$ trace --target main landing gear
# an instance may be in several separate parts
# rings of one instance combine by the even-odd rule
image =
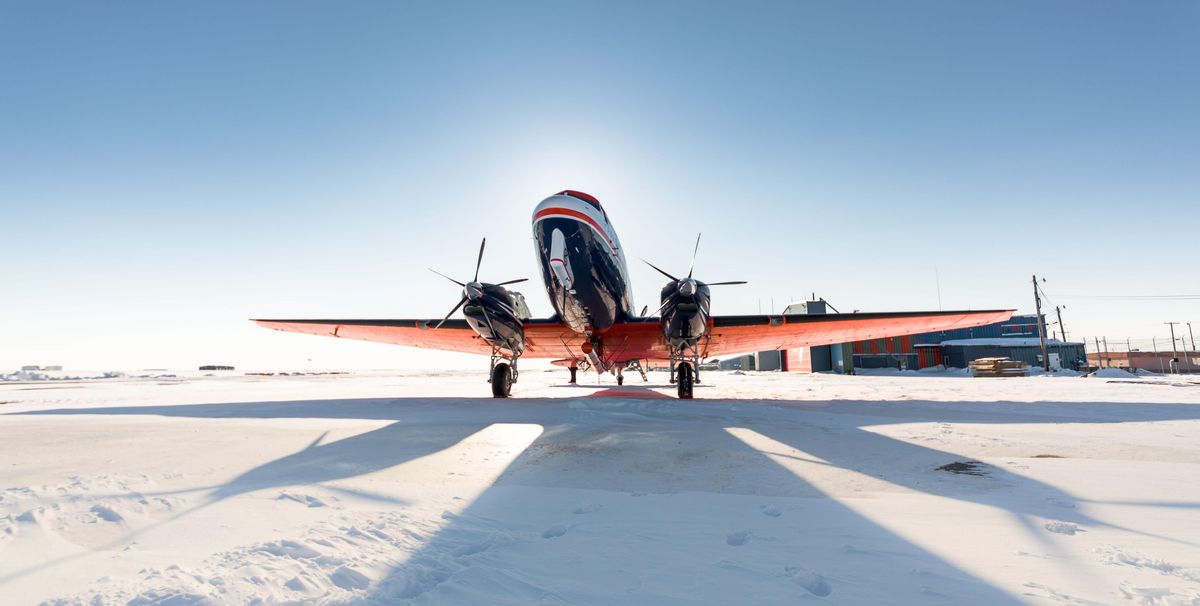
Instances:
[[[512,385],[517,382],[518,375],[517,368],[518,355],[505,355],[499,347],[493,346],[491,357],[491,368],[489,378],[492,389],[493,398],[505,398],[510,397]]]
[[[700,383],[699,370],[699,350],[694,346],[690,348],[682,347],[677,350],[673,350],[670,357],[671,373],[670,382],[677,385],[677,394],[680,399],[693,399],[693,385]]]
[[[680,399],[693,399],[693,386],[696,378],[691,364],[687,362],[680,362],[677,367],[676,371],[677,377],[677,394]]]

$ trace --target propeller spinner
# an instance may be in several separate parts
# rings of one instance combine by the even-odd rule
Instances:
[[[456,312],[465,304],[469,302],[477,302],[483,299],[486,286],[505,286],[527,281],[528,278],[515,279],[495,284],[482,283],[478,280],[481,263],[486,244],[486,238],[482,239],[478,255],[474,275],[471,281],[464,283],[430,268],[430,271],[462,287],[462,297],[458,302],[434,328],[439,328]],[[484,316],[490,326],[491,322],[490,318],[484,310]]]
[[[713,286],[747,284],[747,281],[727,281],[707,283],[693,278],[694,268],[700,240],[702,234],[698,234],[688,272],[687,277],[682,279],[676,277],[643,259],[645,263],[675,283],[675,289],[679,296],[692,299],[704,286]],[[661,313],[673,300],[668,299],[663,301],[662,306],[656,311],[654,315]]]

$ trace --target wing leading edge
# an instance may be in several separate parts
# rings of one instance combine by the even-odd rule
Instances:
[[[368,341],[440,350],[488,355],[491,351],[490,345],[471,330],[466,321],[460,319],[448,320],[439,328],[433,329],[441,319],[255,319],[251,320],[262,327],[281,331]],[[561,323],[553,320],[532,320],[525,323],[526,349],[522,357],[545,359],[561,358],[570,351],[577,351],[582,341],[577,334]]]
[[[979,311],[935,311],[764,316],[766,315],[713,317],[711,337],[705,356],[816,346],[927,333],[986,325],[1008,320],[1016,310],[983,310]]]
[[[712,318],[711,336],[703,357],[779,349],[788,349],[926,333],[986,325],[1010,319],[1014,310],[865,313],[810,315],[778,315],[720,316]],[[473,332],[464,320],[449,320],[439,329],[433,329],[438,319],[365,320],[361,319],[254,319],[258,325],[276,330],[484,355],[490,354],[490,346]],[[647,318],[618,324],[605,333],[605,357],[618,362],[641,359],[666,359],[668,354],[657,319]],[[526,347],[524,358],[553,359],[577,357],[584,338],[561,323],[553,320],[532,320],[525,323]]]

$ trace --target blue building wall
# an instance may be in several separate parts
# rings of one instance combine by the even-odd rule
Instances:
[[[1000,323],[970,328],[959,329],[914,335],[912,341],[914,345],[937,344],[950,340],[1011,337],[1022,338],[1037,338],[1037,315],[1014,315],[1010,320]],[[1045,329],[1045,315],[1042,319],[1043,329]],[[1045,334],[1049,338],[1049,332]]]
[[[945,364],[950,367],[965,368],[970,361],[988,357],[1004,357],[1022,361],[1032,367],[1042,366],[1040,346],[1018,345],[989,345],[942,345],[942,351]],[[1057,354],[1062,368],[1077,370],[1086,365],[1086,352],[1082,343],[1064,343],[1054,342],[1046,347],[1049,354]]]

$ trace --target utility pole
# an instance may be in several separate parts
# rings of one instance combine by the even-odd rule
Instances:
[[[1178,324],[1178,322],[1166,322],[1164,323],[1170,326],[1172,342],[1172,349],[1173,355],[1172,362],[1175,366],[1174,373],[1178,373],[1178,352],[1175,341],[1174,325]]]
[[[1189,339],[1190,337],[1192,351],[1193,353],[1197,351],[1194,339],[1194,335],[1192,332],[1192,326],[1190,322],[1187,323],[1189,334]]]
[[[1041,302],[1036,275],[1032,275],[1032,279],[1034,290],[1036,310],[1036,321],[1043,361],[1043,367],[1045,371],[1050,372],[1050,363],[1045,333],[1045,329],[1042,319],[1042,309]]]
[[[1055,308],[1058,319],[1059,329],[1062,335],[1062,339],[1065,343],[1067,340],[1067,333],[1064,325],[1062,320],[1061,311],[1060,307],[1056,305]]]
[[[1104,367],[1101,347],[1100,346],[1100,337],[1094,337],[1095,341],[1097,356],[1097,369]]]
[[[1104,353],[1106,361],[1106,367],[1111,367],[1111,356],[1108,349],[1107,344],[1107,340],[1105,336],[1103,339]]]

